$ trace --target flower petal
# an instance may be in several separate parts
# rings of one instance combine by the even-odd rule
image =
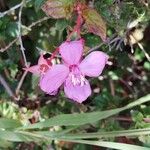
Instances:
[[[64,62],[69,65],[78,64],[81,58],[83,51],[83,46],[84,44],[82,38],[81,40],[75,41],[67,41],[60,45],[59,50],[60,53]]]
[[[40,75],[40,73],[39,66],[37,65],[33,65],[35,66],[32,66],[28,68],[24,68],[24,70],[28,71],[36,75]]]
[[[67,77],[69,73],[69,68],[63,65],[55,65],[51,67],[41,79],[40,82],[40,88],[45,92],[51,95],[54,95],[55,91],[57,91],[57,90],[63,83]]]
[[[79,102],[77,103],[81,103],[87,99],[91,94],[91,89],[90,85],[88,81],[85,82],[87,83],[82,86],[80,85],[73,85],[70,78],[67,78],[67,79],[64,86],[64,91],[67,97],[73,100]]]
[[[44,60],[43,54],[41,54],[38,61],[38,65],[45,64],[49,65],[48,64],[46,60],[45,58]]]
[[[81,62],[81,65],[80,63],[79,67],[81,71],[84,75],[92,77],[96,77],[100,75],[102,72],[106,64],[108,59],[108,55],[102,52],[96,51],[91,53]]]

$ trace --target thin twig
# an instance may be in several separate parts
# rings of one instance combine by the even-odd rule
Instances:
[[[22,6],[22,2],[18,4],[8,10],[4,12],[0,12],[0,18],[1,18],[13,11],[21,7]],[[26,3],[30,2],[32,0],[26,0]]]
[[[143,52],[148,61],[150,62],[150,57],[148,53],[146,51],[142,45],[143,44],[138,43],[138,45]]]
[[[42,22],[47,20],[51,18],[49,17],[45,17],[43,18],[42,18],[34,22],[30,25],[26,28],[31,28]]]
[[[50,17],[45,17],[41,19],[40,19],[35,22],[34,22],[30,25],[27,27],[29,29],[35,26],[44,21],[48,20]],[[10,48],[12,46],[14,45],[12,44],[16,44],[14,43],[18,41],[18,37],[16,38],[9,43],[6,47],[0,49],[0,52],[3,52]],[[52,53],[51,52],[51,54],[52,54]],[[58,55],[58,57],[59,57],[59,56]]]
[[[134,39],[137,43],[139,47],[143,52],[148,61],[150,62],[150,56],[149,55],[145,50],[141,43],[139,43],[135,36],[131,35],[133,37],[131,38],[135,38]],[[133,49],[133,46],[132,48],[133,45],[131,45],[131,49]]]
[[[18,39],[18,37],[16,38],[12,41],[6,46],[5,47],[0,49],[0,52],[3,52],[10,48]]]
[[[98,49],[103,45],[107,43],[104,42],[102,43],[101,43],[98,45],[90,49],[86,55],[87,55],[92,52]]]
[[[133,122],[133,119],[130,117],[115,117],[115,120],[121,121],[132,122]],[[150,123],[150,118],[143,118],[143,121],[147,123]]]
[[[103,42],[96,46],[92,48],[88,51],[89,52],[85,54],[87,55],[92,52],[98,50],[101,46],[109,44],[107,45],[109,46],[112,41],[116,36],[116,34],[113,34],[115,35],[111,35],[113,36],[109,38],[104,42]]]
[[[119,79],[120,82],[124,84],[131,93],[135,93],[134,92],[130,86],[129,86],[127,82],[122,79]]]
[[[121,121],[132,122],[133,121],[131,117],[115,117],[115,120]]]
[[[119,40],[119,42],[116,47],[116,50],[118,50],[122,51],[121,43],[122,44],[124,40],[123,38]]]
[[[121,39],[120,38],[119,36],[118,36],[114,38],[108,43],[111,44]]]
[[[25,54],[24,50],[25,52],[25,49],[23,45],[22,39],[21,35],[22,37],[21,29],[22,23],[21,19],[23,6],[24,6],[25,0],[22,0],[22,3],[20,4],[22,4],[20,8],[18,18],[19,16],[18,27],[18,33],[19,31],[18,37],[20,45],[20,49],[21,49],[24,61],[26,68],[27,66],[27,62]]]
[[[115,95],[115,90],[114,83],[112,79],[109,80],[111,95],[114,97]]]
[[[20,80],[16,89],[16,95],[18,95],[24,80],[28,72],[29,71],[25,70]],[[29,64],[26,66],[29,67],[31,65]]]
[[[15,95],[10,87],[1,74],[0,75],[0,83],[2,84],[6,91],[9,96],[15,100],[17,100],[16,96]]]

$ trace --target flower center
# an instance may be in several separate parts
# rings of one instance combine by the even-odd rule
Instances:
[[[69,75],[71,79],[71,81],[74,86],[77,85],[83,86],[83,85],[87,84],[87,82],[84,76],[84,74],[83,76],[77,65],[72,65],[68,68],[70,69],[70,74]]]
[[[48,65],[44,64],[41,64],[39,68],[42,74],[43,73],[44,73],[49,69]]]

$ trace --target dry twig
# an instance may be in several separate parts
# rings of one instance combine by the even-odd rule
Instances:
[[[0,52],[3,52],[10,48],[18,39],[19,38],[15,38],[14,40],[9,43],[6,47],[0,49]]]
[[[42,22],[47,20],[51,17],[46,17],[42,18],[34,22],[26,28],[30,28],[29,29],[31,28],[39,24],[39,23],[43,23]],[[19,37],[16,38],[9,43],[8,45],[3,48],[0,49],[0,52],[4,52],[12,46],[14,45],[12,44],[14,44],[18,41]],[[18,26],[19,26],[19,25],[18,24]],[[21,30],[21,29],[20,28],[20,30]],[[21,34],[22,34],[22,33],[21,32]],[[23,46],[23,45],[22,44],[22,46]]]
[[[45,17],[43,18],[42,18],[34,22],[30,25],[26,28],[31,28],[42,22],[47,20],[51,18],[49,17]]]
[[[103,42],[96,46],[90,49],[86,55],[87,55],[92,52],[98,50],[100,48],[104,45],[105,45],[109,46],[112,42],[114,39],[116,35],[115,33],[113,36],[107,39],[107,41]]]
[[[18,4],[8,10],[4,12],[0,12],[0,18],[1,18],[15,10],[21,7],[22,6],[22,2]],[[30,2],[32,0],[26,0],[26,3]]]
[[[0,82],[3,86],[10,97],[14,99],[12,100],[15,100],[16,102],[17,99],[15,95],[10,87],[1,74],[0,75]]]
[[[25,70],[20,80],[16,89],[16,95],[18,95],[24,80],[28,72],[29,71]],[[26,66],[29,67],[31,65],[29,64]]]
[[[20,45],[20,47],[23,57],[25,65],[27,68],[27,63],[26,56],[24,50],[25,52],[25,49],[23,45],[22,39],[21,35],[22,37],[21,29],[22,23],[21,19],[23,6],[24,6],[25,0],[22,0],[22,4],[20,8],[18,18],[19,16],[18,25],[18,33],[19,31],[18,37]]]

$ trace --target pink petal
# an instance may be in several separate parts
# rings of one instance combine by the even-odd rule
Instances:
[[[61,53],[62,58],[66,64],[70,65],[77,64],[78,64],[81,58],[83,51],[83,44],[84,46],[83,40],[80,40],[76,41],[67,41],[60,45],[59,49],[60,55]]]
[[[63,83],[67,77],[69,73],[69,68],[63,65],[55,65],[51,67],[41,79],[40,82],[40,88],[45,92],[51,95],[55,95],[54,94]]]
[[[82,86],[80,85],[73,85],[70,79],[71,78],[67,78],[66,83],[65,81],[64,91],[67,97],[74,100],[74,101],[78,101],[76,102],[81,103],[87,99],[91,94],[91,89],[90,85],[88,81],[85,82],[87,83]]]
[[[40,75],[40,73],[39,66],[37,65],[33,65],[35,66],[32,66],[28,68],[24,68],[24,70],[28,71],[36,75]]]
[[[81,62],[81,65],[80,63],[79,67],[81,71],[84,75],[92,77],[96,77],[100,75],[102,72],[106,64],[108,59],[108,55],[102,52],[96,51],[91,53]]]
[[[47,64],[48,66],[46,59],[44,59],[43,54],[41,54],[38,61],[38,65],[45,64]]]

